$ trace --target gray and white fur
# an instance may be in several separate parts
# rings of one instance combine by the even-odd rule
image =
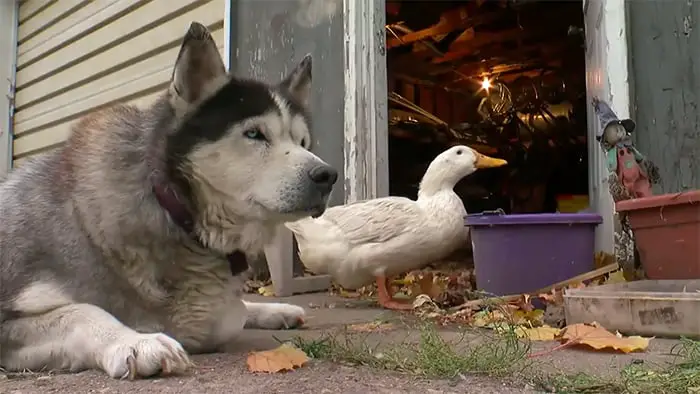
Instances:
[[[338,174],[310,151],[311,127],[307,106],[311,81],[311,60],[308,55],[280,84],[272,85],[228,75],[210,33],[201,24],[192,23],[184,38],[168,90],[147,110],[121,104],[89,114],[74,125],[72,134],[62,147],[37,157],[10,174],[0,186],[0,366],[8,371],[53,369],[68,370],[100,369],[115,378],[184,372],[191,364],[188,354],[218,351],[245,327],[268,329],[291,328],[303,321],[304,309],[284,303],[252,303],[241,300],[242,279],[232,275],[225,256],[237,249],[250,256],[260,253],[276,227],[284,222],[322,214]],[[157,185],[169,189],[192,215],[194,235],[186,233],[153,194]]]

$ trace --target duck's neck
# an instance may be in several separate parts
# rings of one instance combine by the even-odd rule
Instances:
[[[461,178],[454,174],[448,173],[439,168],[429,167],[419,185],[418,199],[431,197],[442,192],[453,192],[453,189],[456,184]]]

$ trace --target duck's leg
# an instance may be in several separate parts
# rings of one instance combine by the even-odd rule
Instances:
[[[413,309],[412,304],[397,301],[393,297],[393,291],[392,291],[389,279],[385,276],[376,276],[376,281],[378,292],[378,301],[381,306],[387,309],[396,310],[409,310]]]

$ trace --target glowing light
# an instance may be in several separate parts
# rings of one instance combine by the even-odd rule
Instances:
[[[491,82],[488,77],[484,77],[484,78],[481,83],[481,85],[482,89],[487,90],[491,87]]]

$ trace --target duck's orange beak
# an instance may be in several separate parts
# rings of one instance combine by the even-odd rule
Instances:
[[[490,157],[477,152],[477,159],[475,164],[475,168],[478,169],[500,167],[508,164],[507,161],[500,159]]]

